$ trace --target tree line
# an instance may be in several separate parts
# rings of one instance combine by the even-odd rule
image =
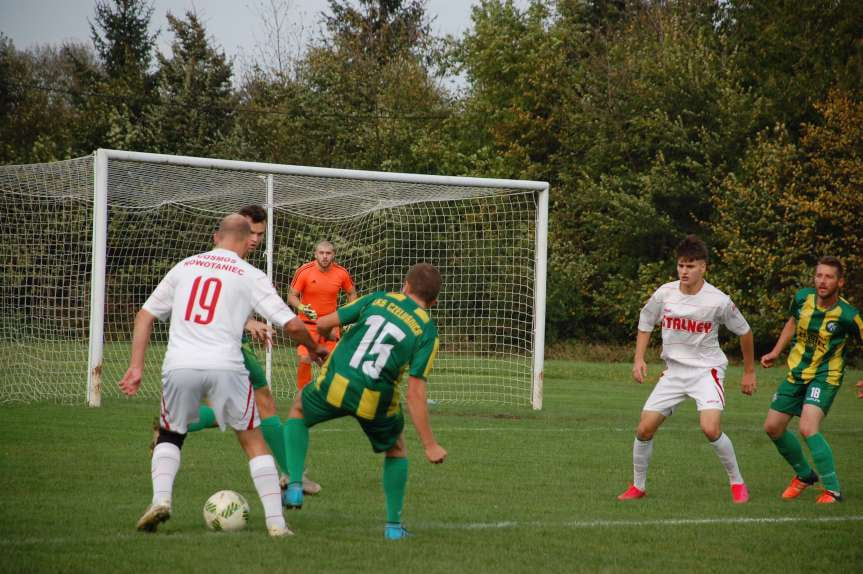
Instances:
[[[839,255],[848,266],[846,297],[863,306],[863,4],[855,0],[666,0],[530,0],[524,8],[508,0],[475,1],[470,28],[460,37],[436,37],[423,0],[331,0],[319,17],[320,31],[295,54],[286,53],[273,18],[268,23],[270,56],[238,72],[195,12],[167,15],[171,53],[158,52],[152,24],[155,9],[145,0],[99,0],[91,17],[91,42],[21,50],[0,34],[0,163],[46,162],[86,155],[98,147],[305,165],[421,173],[546,180],[551,186],[547,319],[549,340],[630,342],[641,305],[654,287],[674,278],[673,248],[683,235],[697,232],[712,249],[708,280],[729,293],[749,319],[761,347],[770,344],[782,326],[792,291],[810,282],[813,262],[823,254]],[[272,2],[274,19],[286,5]]]

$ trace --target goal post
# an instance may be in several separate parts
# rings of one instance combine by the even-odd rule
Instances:
[[[423,260],[438,266],[445,277],[439,305],[432,310],[440,329],[441,347],[429,384],[429,398],[437,402],[494,403],[541,408],[545,311],[548,184],[540,182],[335,169],[165,155],[102,149],[89,158],[26,166],[0,166],[0,200],[10,215],[31,218],[16,230],[3,230],[10,257],[4,258],[0,300],[0,344],[20,358],[0,378],[0,402],[46,399],[73,403],[86,387],[86,403],[97,407],[104,397],[120,396],[115,384],[126,369],[134,315],[165,272],[185,256],[211,248],[212,234],[221,216],[252,203],[264,206],[268,212],[266,247],[250,257],[250,262],[267,272],[284,298],[295,268],[311,259],[315,243],[326,238],[335,244],[337,261],[351,272],[360,294],[381,290],[398,290],[409,266]],[[275,397],[290,397],[295,391],[296,353],[292,343],[279,336],[266,359],[266,369]],[[159,368],[167,339],[167,326],[159,325],[153,333],[141,396],[159,396]],[[38,254],[25,253],[31,243]]]

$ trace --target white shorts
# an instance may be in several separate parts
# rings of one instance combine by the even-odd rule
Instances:
[[[645,403],[643,410],[648,411],[656,411],[667,417],[673,414],[679,404],[689,396],[696,401],[697,410],[713,409],[724,410],[725,401],[724,392],[724,381],[725,369],[720,367],[708,368],[701,368],[674,366],[667,369],[662,375]]]
[[[254,392],[248,375],[239,372],[220,370],[176,369],[163,373],[162,397],[160,422],[163,429],[185,435],[189,424],[199,419],[199,408],[204,398],[207,398],[222,432],[229,426],[236,430],[246,430],[257,428],[261,422],[255,405]]]

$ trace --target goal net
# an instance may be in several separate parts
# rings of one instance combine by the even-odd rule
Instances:
[[[497,403],[541,408],[542,387],[547,201],[548,187],[546,183],[353,171],[101,150],[93,156],[48,164],[0,166],[0,196],[5,221],[0,228],[0,355],[0,402],[49,400],[98,406],[103,398],[120,396],[116,383],[128,366],[133,317],[164,274],[179,260],[212,247],[212,234],[222,216],[253,203],[269,210],[267,244],[249,257],[251,263],[268,272],[284,299],[296,267],[313,259],[314,245],[323,238],[334,243],[337,262],[349,270],[359,293],[399,289],[408,267],[423,260],[437,266],[445,279],[438,305],[431,310],[440,331],[440,350],[429,380],[429,399],[440,402]],[[278,335],[270,352],[259,348],[275,397],[284,399],[296,393],[297,356],[293,343]],[[157,323],[148,352],[141,397],[160,396],[160,367],[167,340],[167,325]]]

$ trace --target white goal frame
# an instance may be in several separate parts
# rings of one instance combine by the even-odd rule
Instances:
[[[94,172],[91,287],[90,301],[87,402],[92,407],[100,406],[101,400],[104,333],[108,218],[109,162],[115,160],[216,169],[226,169],[260,173],[266,179],[269,214],[266,253],[268,274],[272,277],[273,222],[272,211],[273,175],[289,175],[412,183],[513,189],[534,192],[537,200],[534,290],[533,352],[532,363],[531,406],[536,410],[542,409],[543,398],[544,342],[546,289],[549,186],[546,182],[427,175],[324,168],[135,152],[99,148],[94,154]],[[271,372],[271,358],[268,354],[266,365],[268,380]]]

